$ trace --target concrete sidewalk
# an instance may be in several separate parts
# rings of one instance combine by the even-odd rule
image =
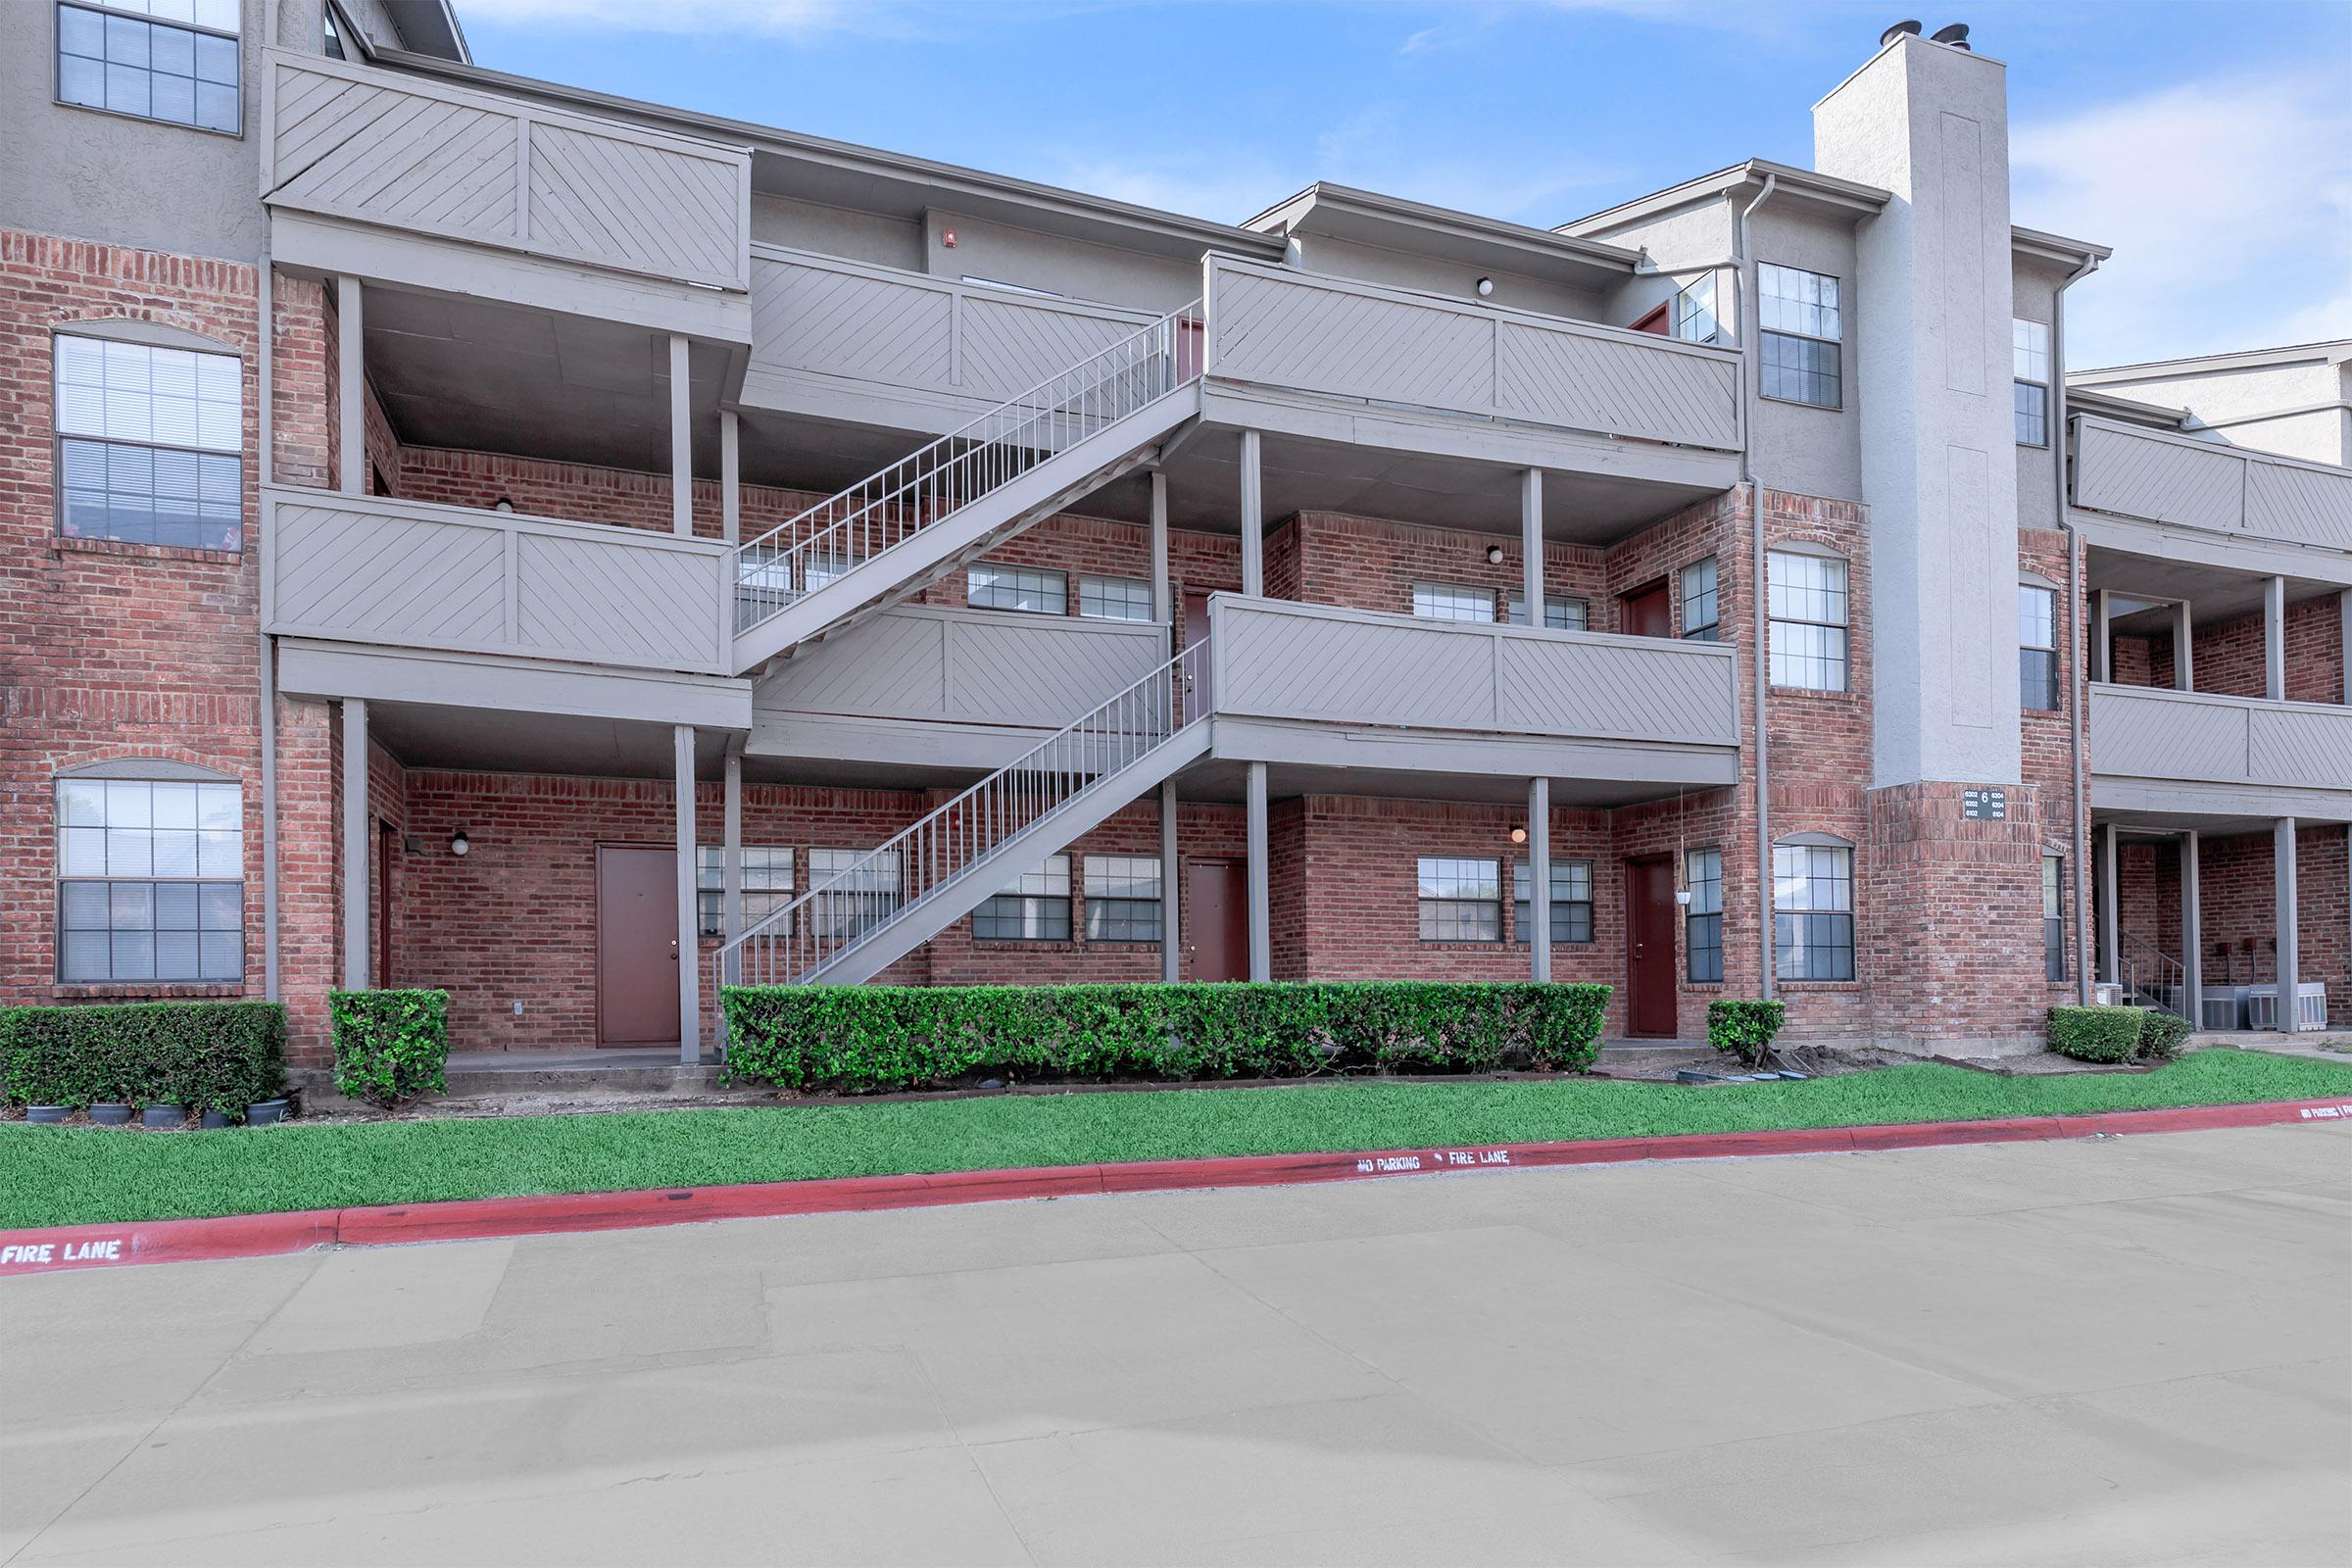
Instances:
[[[0,1560],[30,1562],[2337,1562],[2352,1554],[2352,1123],[2058,1143],[1450,1176],[1348,1186],[1190,1193],[803,1218],[41,1276],[0,1283]]]

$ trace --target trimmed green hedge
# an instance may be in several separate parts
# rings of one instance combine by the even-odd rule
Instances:
[[[0,1099],[13,1105],[53,1104],[80,1107],[95,1103],[186,1104],[192,1112],[219,1110],[240,1113],[250,1103],[276,1098],[284,1092],[285,1010],[281,1003],[208,1001],[78,1005],[30,1005],[0,1009]]]
[[[1761,1066],[1785,1021],[1786,1004],[1776,1001],[1730,999],[1711,1002],[1707,1012],[1708,1040],[1715,1049],[1733,1054],[1749,1067]]]
[[[1412,1073],[1481,1072],[1505,1066],[1581,1071],[1595,1057],[1608,986],[1580,984],[1372,983],[1216,983],[940,988],[861,986],[724,987],[720,993],[728,1026],[727,1077],[804,1091],[879,1092],[940,1087],[974,1077],[1057,1081],[1279,1078],[1384,1070]]]
[[[2138,1050],[2144,1022],[2144,1009],[2119,1005],[2061,1005],[2048,1009],[2048,1045],[2053,1052],[2085,1061],[2116,1064],[2130,1060]]]
[[[2169,1061],[2178,1056],[2180,1048],[2191,1030],[2188,1020],[2171,1012],[2151,1008],[2146,1010],[2136,1049],[2137,1059],[2159,1062]]]
[[[423,1093],[444,1091],[448,1041],[448,992],[440,990],[376,990],[329,993],[336,1088],[348,1097],[386,1108]]]

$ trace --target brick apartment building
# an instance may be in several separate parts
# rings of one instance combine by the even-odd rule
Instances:
[[[460,1050],[709,1047],[716,978],[957,983],[1174,978],[1547,977],[1611,983],[1611,1036],[1695,1036],[1711,998],[1778,995],[1795,1037],[1930,1051],[2021,1049],[2099,980],[2217,1026],[2352,1024],[2352,343],[2070,373],[2063,303],[2109,253],[2010,224],[2005,67],[1962,46],[1896,33],[1817,106],[1814,170],[1750,160],[1548,231],[1322,183],[1230,227],[994,174],[507,75],[472,65],[446,0],[58,0],[0,11],[0,459],[8,663],[0,675],[0,1001],[268,996],[288,1002],[299,1052],[320,1051],[330,988],[446,987]]]

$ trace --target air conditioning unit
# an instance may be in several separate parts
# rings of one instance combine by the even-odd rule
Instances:
[[[2278,1030],[2281,1028],[2278,1001],[2278,988],[2276,984],[2247,987],[2248,1027],[2255,1030]],[[2326,990],[2324,982],[2302,982],[2297,987],[2296,1028],[2300,1030],[2324,1030],[2326,1026]]]
[[[2205,1031],[2237,1032],[2246,1030],[2247,986],[2206,986],[2201,993],[2200,1004],[2201,1015],[2199,1027]]]
[[[2128,1001],[2127,988],[2120,983],[2100,982],[2094,986],[2094,1003],[2099,1005],[2122,1005]]]

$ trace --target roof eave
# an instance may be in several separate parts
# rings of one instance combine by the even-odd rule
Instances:
[[[1382,222],[1522,256],[1539,265],[1568,263],[1629,273],[1637,270],[1641,260],[1638,250],[1320,180],[1250,219],[1246,226],[1284,232],[1309,231],[1317,211],[1363,216]]]
[[[1762,159],[1753,159],[1632,200],[1560,225],[1556,232],[1581,237],[1748,189],[1760,189],[1768,177],[1774,180],[1777,189],[1803,197],[1823,207],[1852,214],[1856,218],[1876,215],[1892,199],[1891,191]]]

